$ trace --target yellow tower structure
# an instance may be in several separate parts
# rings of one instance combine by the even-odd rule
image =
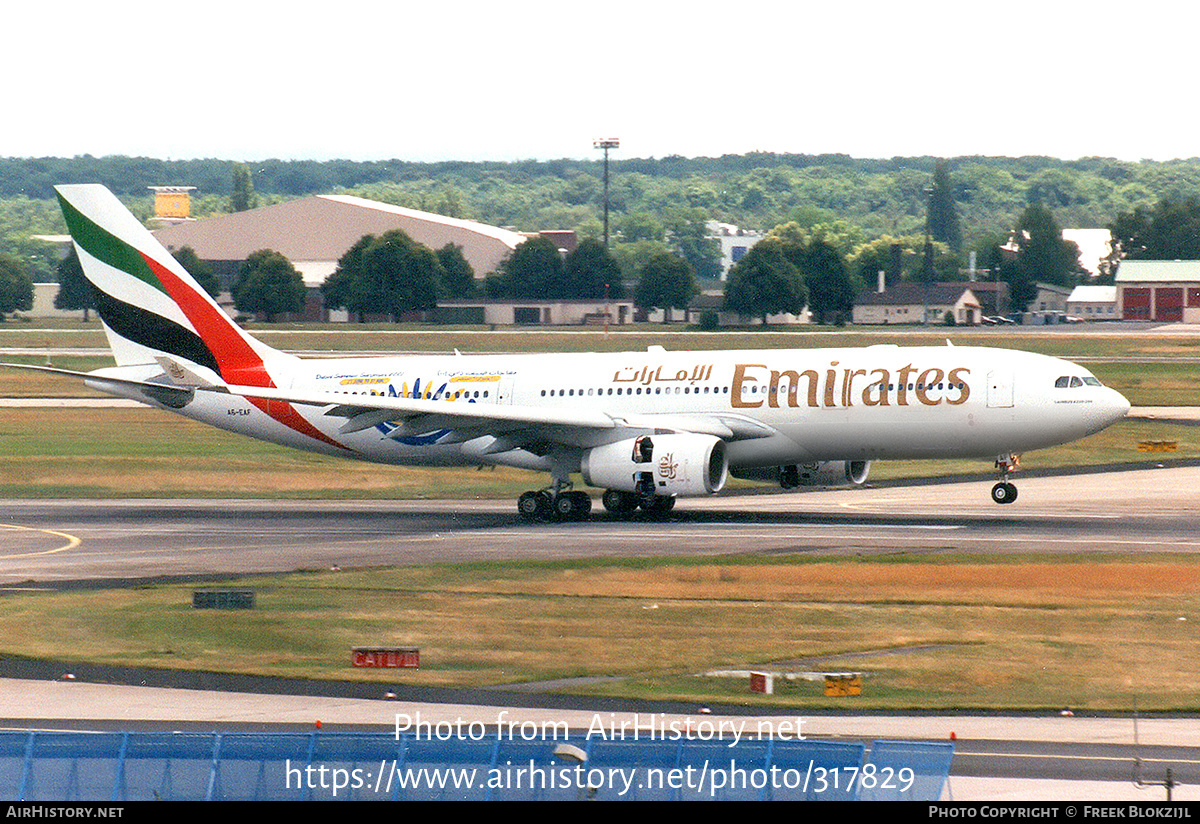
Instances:
[[[155,211],[154,220],[172,223],[192,220],[190,213],[190,193],[197,187],[189,186],[148,186],[155,194]]]

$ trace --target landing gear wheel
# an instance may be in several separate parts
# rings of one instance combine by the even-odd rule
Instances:
[[[548,518],[552,512],[550,496],[544,491],[529,491],[522,494],[518,500],[518,509],[521,516],[527,520],[535,520]]]
[[[589,516],[591,508],[591,500],[587,493],[575,491],[561,493],[555,500],[553,509],[554,513],[560,520],[569,521],[584,520]]]
[[[611,489],[604,492],[601,500],[606,510],[618,516],[628,516],[638,509],[638,497],[633,493]]]
[[[1016,500],[1018,493],[1017,489],[1014,484],[1007,482],[999,482],[992,488],[991,495],[994,502],[998,504],[1009,504]]]
[[[654,499],[641,501],[640,506],[646,514],[652,517],[665,517],[673,508],[675,504],[675,498],[671,496],[655,496]]]

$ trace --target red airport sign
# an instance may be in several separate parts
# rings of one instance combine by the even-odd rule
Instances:
[[[353,667],[376,668],[419,668],[419,648],[413,647],[388,648],[374,647],[357,647],[352,649],[351,662]]]

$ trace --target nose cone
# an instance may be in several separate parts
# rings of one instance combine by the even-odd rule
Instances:
[[[1095,405],[1096,425],[1096,432],[1125,417],[1131,407],[1130,403],[1121,393],[1105,386],[1103,396],[1099,398]]]

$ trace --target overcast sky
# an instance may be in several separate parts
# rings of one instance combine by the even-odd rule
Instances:
[[[0,156],[144,155],[173,158],[523,159],[595,156],[593,137],[617,136],[623,144],[614,157],[702,156],[758,150],[799,153],[843,152],[858,157],[988,155],[1104,156],[1163,159],[1200,156],[1196,10],[1184,2],[962,2],[761,2],[542,2],[538,0],[495,2],[341,0],[337,2],[71,2],[5,4],[0,14],[7,35],[0,59],[5,116],[0,125]]]

